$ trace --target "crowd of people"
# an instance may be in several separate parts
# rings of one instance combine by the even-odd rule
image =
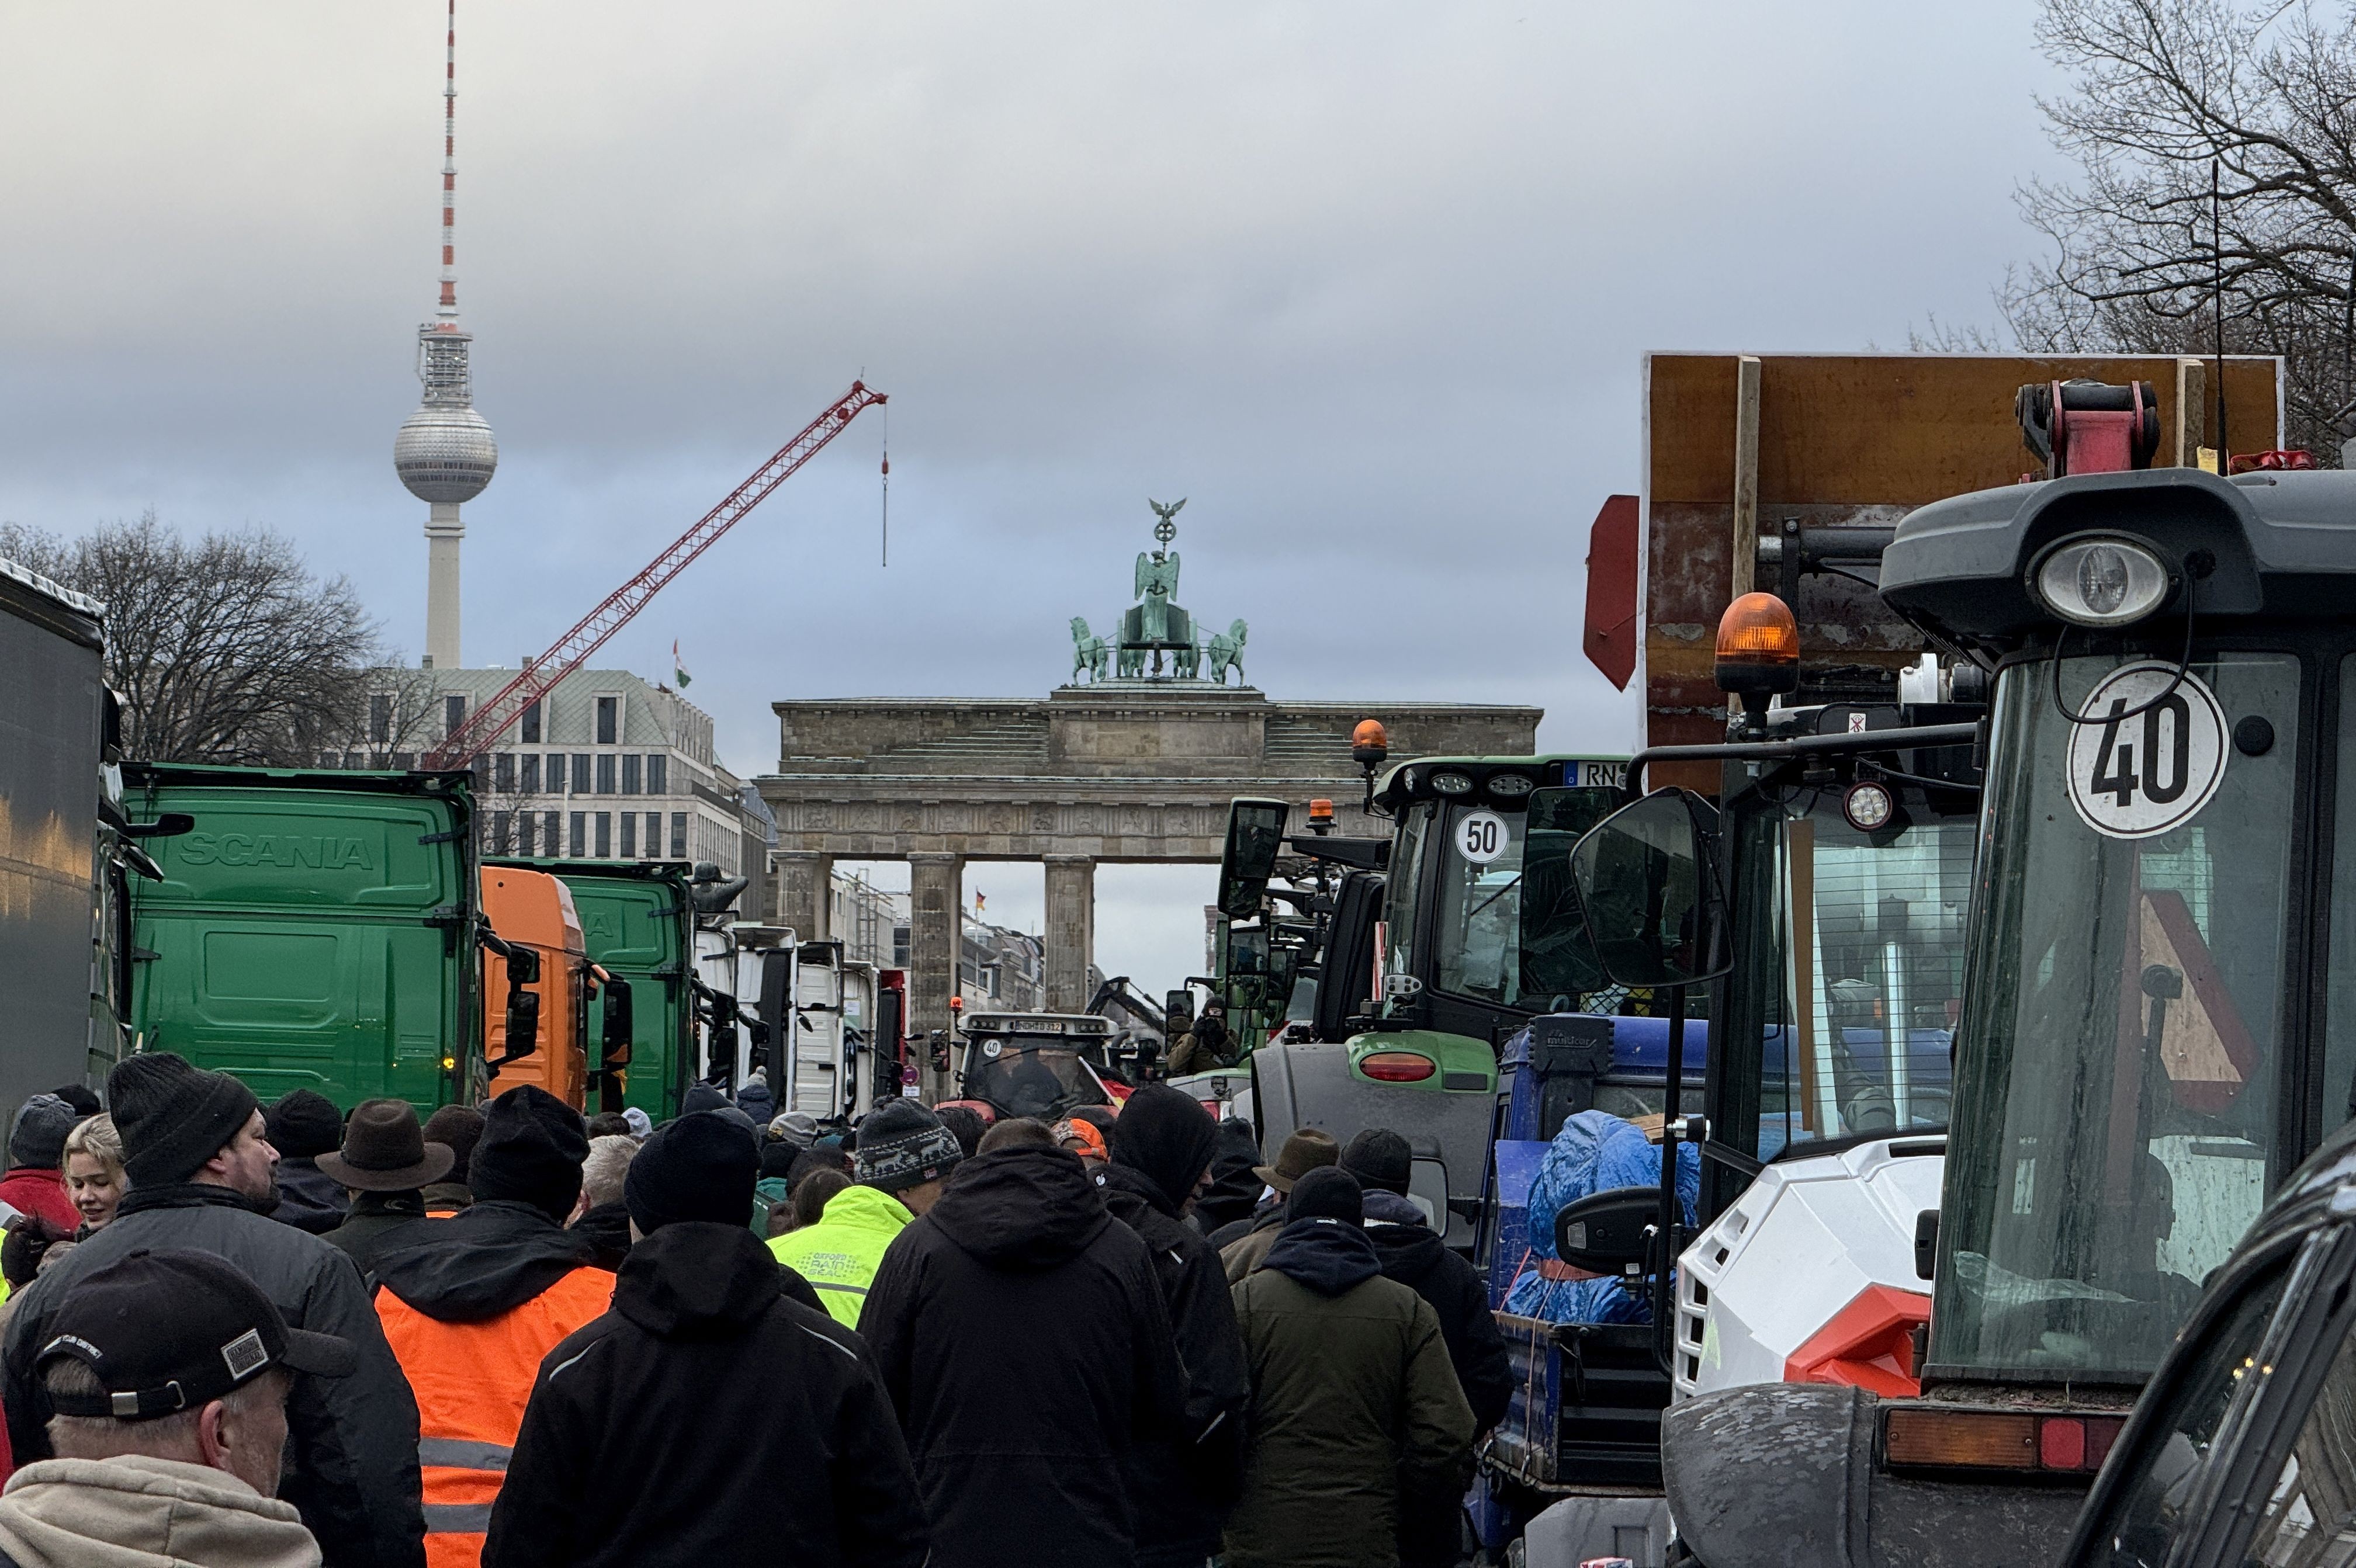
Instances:
[[[353,1568],[769,1563],[994,1568],[1013,1564],[1438,1567],[1457,1563],[1472,1445],[1504,1413],[1511,1384],[1480,1281],[1410,1194],[1411,1148],[1397,1133],[1296,1131],[1261,1165],[1249,1129],[1161,1084],[1053,1124],[890,1100],[838,1132],[748,1086],[734,1101],[703,1084],[659,1128],[640,1111],[587,1117],[532,1086],[421,1118],[405,1100],[369,1100],[349,1112],[300,1089],[265,1108],[239,1080],[152,1052],[117,1067],[103,1103],[80,1087],[35,1096],[16,1111],[7,1139],[0,1378],[9,1479],[0,1497],[0,1568],[348,1564]]]

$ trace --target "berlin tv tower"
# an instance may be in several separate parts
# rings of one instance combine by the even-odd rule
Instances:
[[[454,237],[455,169],[455,0],[447,0],[440,298],[434,319],[420,325],[416,369],[424,389],[421,406],[402,423],[393,445],[396,472],[410,493],[428,504],[429,571],[425,664],[434,668],[462,668],[460,628],[460,548],[464,534],[459,505],[478,496],[494,475],[498,453],[490,427],[472,405],[468,349],[472,336],[459,325],[455,295]]]

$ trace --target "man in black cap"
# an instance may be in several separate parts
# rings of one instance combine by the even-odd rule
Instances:
[[[385,1237],[375,1253],[378,1315],[417,1397],[421,1414],[421,1458],[430,1554],[436,1564],[468,1560],[479,1552],[489,1512],[541,1358],[554,1345],[608,1309],[614,1275],[595,1266],[589,1239],[562,1226],[577,1206],[588,1144],[583,1116],[550,1093],[528,1084],[506,1092],[490,1104],[469,1167],[475,1202],[452,1218],[414,1224]]]
[[[694,1113],[668,1123],[641,1147],[624,1182],[635,1243],[622,1264],[610,1311],[557,1345],[542,1361],[489,1525],[485,1568],[622,1568],[654,1563],[736,1566],[798,1563],[918,1568],[927,1552],[915,1477],[890,1404],[859,1337],[787,1294],[787,1275],[749,1228],[758,1154],[739,1125],[715,1113]],[[713,1483],[728,1477],[787,1478],[785,1485]]]
[[[1408,1195],[1413,1168],[1413,1150],[1403,1136],[1385,1128],[1367,1128],[1355,1135],[1343,1151],[1339,1166],[1358,1179],[1364,1190],[1365,1228],[1375,1247],[1385,1277],[1408,1285],[1432,1307],[1439,1318],[1451,1360],[1475,1419],[1476,1440],[1503,1419],[1512,1391],[1512,1373],[1503,1339],[1480,1276],[1469,1262],[1450,1247]]]
[[[445,1145],[426,1143],[415,1108],[404,1099],[382,1098],[362,1102],[352,1113],[340,1150],[317,1157],[320,1168],[352,1192],[351,1209],[341,1225],[325,1233],[324,1239],[349,1253],[364,1275],[372,1278],[378,1252],[388,1239],[427,1214],[422,1189],[443,1179],[455,1163],[455,1151]]]
[[[298,1089],[289,1092],[265,1112],[266,1136],[280,1157],[275,1176],[280,1200],[270,1217],[316,1235],[334,1230],[344,1222],[350,1202],[344,1185],[319,1168],[316,1157],[336,1152],[343,1138],[343,1119],[334,1104],[313,1090]]]
[[[1205,1237],[1184,1221],[1185,1214],[1208,1176],[1217,1145],[1217,1125],[1197,1098],[1165,1084],[1147,1084],[1133,1093],[1110,1127],[1110,1165],[1097,1174],[1108,1209],[1147,1243],[1186,1378],[1185,1426],[1177,1437],[1143,1440],[1133,1449],[1129,1468],[1140,1568],[1198,1568],[1219,1552],[1221,1523],[1240,1479],[1243,1416],[1251,1396],[1249,1375],[1221,1260]]]
[[[170,1250],[137,1253],[89,1275],[61,1299],[36,1367],[55,1413],[48,1425],[56,1456],[24,1467],[0,1502],[0,1557],[23,1568],[88,1568],[93,1564],[160,1561],[155,1552],[207,1568],[306,1568],[320,1562],[319,1549],[293,1505],[275,1500],[288,1427],[285,1408],[293,1374],[336,1379],[353,1370],[353,1350],[339,1339],[288,1329],[267,1296],[245,1276],[209,1253]]]
[[[123,1061],[110,1077],[109,1094],[133,1187],[113,1221],[51,1265],[18,1298],[0,1348],[0,1402],[19,1463],[50,1456],[46,1423],[52,1411],[35,1363],[53,1338],[60,1301],[79,1282],[136,1252],[181,1247],[218,1255],[255,1282],[290,1326],[346,1339],[357,1359],[351,1375],[332,1379],[297,1374],[287,1404],[291,1467],[283,1488],[335,1568],[419,1568],[423,1557],[415,1403],[349,1257],[323,1240],[272,1221],[263,1211],[275,1202],[274,1152],[264,1136],[264,1118],[252,1093],[231,1076],[198,1070],[174,1053],[140,1053]]]

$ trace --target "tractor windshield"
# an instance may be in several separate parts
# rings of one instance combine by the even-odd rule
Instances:
[[[1018,1036],[1008,1039],[987,1039],[971,1043],[962,1088],[966,1096],[988,1102],[1001,1116],[1054,1119],[1078,1106],[1110,1103],[1097,1077],[1066,1040],[1045,1041]]]
[[[2193,1305],[2202,1281],[2254,1218],[2284,1157],[2277,1094],[2295,767],[2300,731],[2299,663],[2288,654],[2218,653],[2178,680],[2169,663],[2068,658],[2057,704],[2050,662],[2018,663],[2000,677],[1987,788],[1982,895],[1974,907],[1929,1360],[1944,1374],[2133,1381],[2147,1377]]]

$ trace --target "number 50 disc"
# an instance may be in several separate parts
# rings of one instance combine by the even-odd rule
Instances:
[[[2147,661],[2120,667],[2099,680],[2079,710],[2080,723],[2072,727],[2067,755],[2069,794],[2076,812],[2095,832],[2115,838],[2141,838],[2167,832],[2190,820],[2209,803],[2222,781],[2228,750],[2224,713],[2210,688],[2189,671],[2178,681],[2175,665]]]

